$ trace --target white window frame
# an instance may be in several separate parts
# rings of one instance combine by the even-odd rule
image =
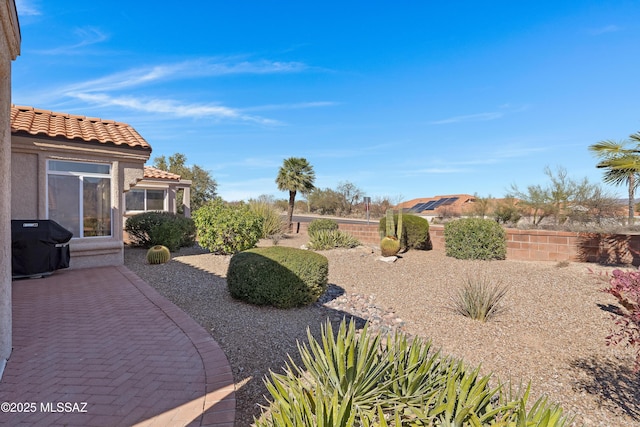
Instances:
[[[168,195],[169,193],[167,187],[158,187],[147,186],[143,187],[135,187],[130,189],[129,191],[144,191],[144,196],[143,200],[144,202],[144,206],[143,210],[129,210],[126,201],[126,192],[124,198],[125,214],[133,214],[142,213],[150,211],[159,211],[155,209],[151,210],[147,209],[147,190],[158,191],[163,191],[164,196],[163,199],[163,207],[162,211],[168,211]]]
[[[113,180],[111,175],[112,169],[112,165],[108,163],[84,161],[57,159],[47,159],[46,196],[46,217],[50,219],[49,212],[49,175],[73,176],[79,178],[79,220],[80,218],[79,230],[80,236],[75,236],[71,239],[88,238],[113,238],[113,201],[110,201],[109,218],[110,226],[109,235],[105,236],[84,236],[84,205],[83,201],[84,181],[84,177],[105,178],[109,179],[109,195],[111,200],[113,196]],[[89,165],[104,166],[108,167],[109,172],[107,173],[68,171],[63,171],[51,170],[51,162],[62,162]]]

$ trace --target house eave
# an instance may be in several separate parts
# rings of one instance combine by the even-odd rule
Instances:
[[[19,23],[18,14],[16,8],[15,1],[11,0],[11,1],[2,2],[0,5],[0,19],[4,33],[3,35],[7,43],[11,60],[15,60],[20,53],[21,45],[21,33]]]

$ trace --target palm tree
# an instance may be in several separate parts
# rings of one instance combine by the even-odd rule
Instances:
[[[288,227],[290,233],[293,225],[292,220],[296,194],[298,191],[308,193],[314,188],[315,174],[312,167],[305,158],[300,158],[292,157],[284,160],[283,164],[280,168],[275,182],[281,191],[289,191]]]
[[[628,187],[628,224],[632,226],[634,219],[634,204],[635,192],[640,182],[640,132],[630,136],[628,140],[620,142],[605,140],[589,146],[589,150],[596,156],[602,160],[595,167],[605,169],[603,181],[609,184],[620,185],[625,183]]]

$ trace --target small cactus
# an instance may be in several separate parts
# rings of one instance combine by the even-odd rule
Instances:
[[[393,210],[391,209],[387,209],[386,214],[386,236],[389,236],[394,237],[395,235],[395,225],[394,221]]]
[[[396,236],[398,239],[401,247],[402,247],[403,239],[403,209],[399,207],[398,214],[398,220],[397,227]]]
[[[146,257],[148,264],[160,264],[168,262],[170,259],[170,252],[168,248],[164,246],[160,245],[156,245],[151,248],[147,251]]]
[[[381,240],[380,245],[381,253],[383,257],[395,256],[399,252],[400,248],[400,241],[396,237],[390,236],[386,236]]]

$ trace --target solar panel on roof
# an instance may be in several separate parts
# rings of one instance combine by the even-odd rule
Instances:
[[[435,200],[427,202],[423,208],[423,210],[431,210],[435,209],[433,207],[437,202],[437,200]]]
[[[444,205],[450,205],[452,204],[460,198],[457,197],[450,197],[452,198],[448,198],[441,204]]]
[[[425,206],[429,203],[427,202],[423,202],[415,205],[413,209],[417,212],[419,212],[425,209]]]

